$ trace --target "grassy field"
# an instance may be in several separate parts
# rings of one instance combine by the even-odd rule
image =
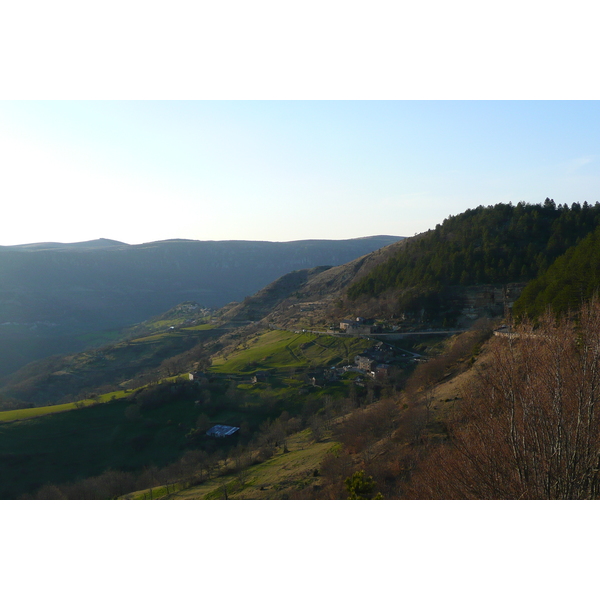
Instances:
[[[341,339],[332,336],[309,334],[297,334],[285,331],[273,330],[258,336],[248,343],[246,347],[240,348],[227,357],[215,359],[211,371],[215,373],[248,375],[260,370],[281,374],[289,370],[353,362],[354,356],[369,346],[370,341],[358,338]],[[130,364],[132,375],[137,367],[157,363],[162,357],[164,348],[168,346],[171,352],[185,349],[198,340],[195,336],[210,332],[212,325],[200,325],[187,331],[170,331],[120,343],[102,353],[92,351],[75,356],[65,368],[81,377],[86,377],[91,381],[90,375],[94,375],[99,381],[111,382],[110,373],[113,366]],[[68,411],[125,397],[129,393],[115,386],[115,391],[107,393],[96,398],[61,404],[0,412],[0,423],[34,418]],[[297,380],[280,378],[270,383],[271,396],[282,398],[301,385]],[[260,391],[260,386],[253,387],[246,384],[247,391]],[[246,391],[243,383],[239,390]],[[160,358],[154,358],[155,353],[159,353]]]
[[[114,343],[123,337],[124,334],[122,330],[112,330],[108,331],[104,331],[87,333],[76,336],[77,339],[83,342],[88,346],[96,346]]]
[[[185,327],[181,329],[184,331],[204,331],[213,329],[217,326],[216,325],[208,323],[190,327]]]
[[[0,422],[9,422],[30,419],[39,417],[73,410],[101,403],[109,402],[114,399],[120,399],[129,395],[129,392],[121,390],[99,396],[93,399],[87,399],[77,402],[47,406],[38,407],[0,412]]]
[[[260,370],[273,371],[281,371],[297,368],[321,367],[353,363],[355,355],[371,346],[373,342],[360,338],[345,338],[307,333],[298,334],[286,331],[274,330],[258,336],[226,357],[220,357],[214,360],[211,370],[217,373],[233,373],[250,374]]]
[[[288,443],[289,453],[280,452],[264,462],[249,467],[242,483],[235,475],[225,475],[208,480],[200,485],[168,492],[165,486],[156,487],[151,490],[143,490],[123,496],[122,499],[174,499],[178,500],[211,499],[224,499],[224,490],[226,486],[228,499],[276,499],[288,497],[295,490],[319,483],[319,476],[316,472],[327,453],[335,450],[339,444],[328,437],[319,442],[310,441],[310,433],[306,430],[290,436]]]
[[[158,322],[159,327],[154,328],[150,335],[147,335],[131,339],[129,343],[140,343],[153,342],[169,338],[185,338],[197,332],[204,332],[213,330],[217,327],[214,324],[206,323],[194,326],[170,329],[171,325],[167,325],[172,321],[165,321],[163,322]]]
[[[123,330],[131,337],[148,335],[168,331],[170,327],[179,328],[187,324],[194,324],[200,327],[205,327],[210,328],[211,326],[208,322],[208,316],[200,314],[184,302],[163,314]]]

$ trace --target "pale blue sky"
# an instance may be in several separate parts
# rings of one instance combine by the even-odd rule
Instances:
[[[17,102],[0,102],[0,191],[4,208],[0,226],[0,245],[48,241],[78,241],[103,237],[134,243],[170,238],[271,240],[280,241],[310,238],[340,239],[380,234],[411,235],[431,228],[448,216],[479,205],[500,202],[541,202],[548,195],[560,203],[600,201],[600,103],[592,101],[229,101]]]

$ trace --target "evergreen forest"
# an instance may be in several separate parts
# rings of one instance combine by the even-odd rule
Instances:
[[[528,281],[542,273],[559,257],[593,231],[600,223],[600,202],[594,205],[574,203],[570,206],[556,203],[547,197],[543,204],[498,204],[486,207],[482,206],[448,218],[434,229],[407,241],[398,252],[348,289],[349,300],[355,300],[361,296],[377,296],[385,291],[405,288],[428,289],[454,285],[502,284]]]
[[[597,292],[600,287],[600,228],[597,228],[576,245],[568,249],[566,253],[558,258],[547,270],[528,284],[515,304],[515,315],[521,317],[526,315],[533,318],[539,318],[547,309],[551,309],[554,314],[561,314],[577,310],[582,303],[592,298]]]

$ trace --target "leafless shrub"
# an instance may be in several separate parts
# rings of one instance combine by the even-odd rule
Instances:
[[[496,338],[491,343],[493,359],[490,367],[481,371],[477,385],[464,390],[462,406],[449,423],[450,443],[439,447],[422,465],[413,482],[410,493],[414,497],[428,498],[533,499],[591,499],[600,496],[600,302],[594,301],[582,308],[577,325],[566,317],[558,320],[547,313],[536,330],[527,322],[516,329],[518,337]]]

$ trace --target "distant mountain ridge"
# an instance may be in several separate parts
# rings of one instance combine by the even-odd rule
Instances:
[[[88,249],[106,248],[116,246],[129,246],[126,243],[104,238],[80,242],[63,243],[57,242],[48,242],[24,244],[7,246],[0,246],[0,251],[27,251],[50,250]]]
[[[84,349],[84,341],[70,339],[74,336],[131,325],[163,312],[184,301],[194,301],[201,305],[216,308],[252,295],[274,280],[293,270],[343,264],[401,239],[394,236],[374,236],[365,238],[342,240],[304,240],[289,242],[167,240],[135,245],[104,239],[68,244],[42,243],[0,248],[0,374],[9,372],[33,360],[52,354]],[[44,338],[54,340],[51,344],[42,343]]]
[[[378,236],[366,236],[358,238],[351,238],[344,240],[315,239],[297,240],[282,242],[239,240],[196,240],[181,238],[175,238],[135,244],[130,244],[116,240],[104,238],[78,242],[45,242],[11,245],[0,245],[0,251],[35,251],[42,250],[101,249],[116,247],[124,248],[145,247],[175,242],[186,242],[210,244],[286,244],[336,242],[354,242],[364,241],[368,244],[372,242],[392,243],[405,237],[399,236],[376,235]]]

